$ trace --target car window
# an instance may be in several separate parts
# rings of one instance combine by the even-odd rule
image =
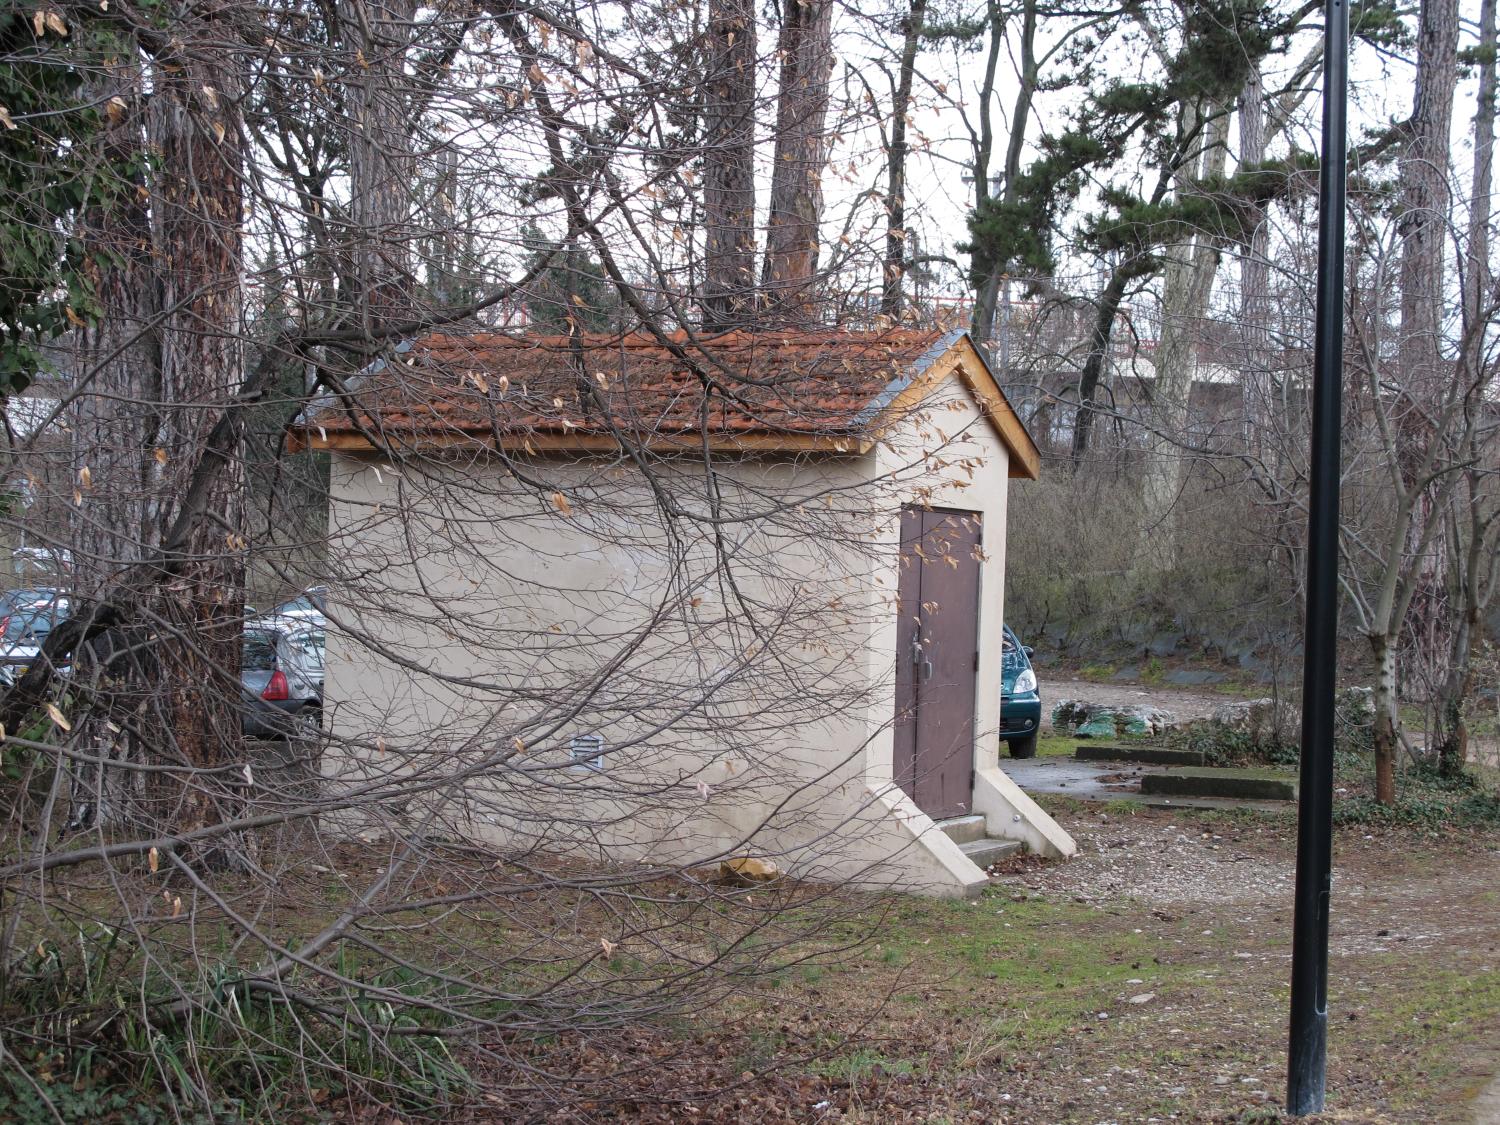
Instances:
[[[324,666],[325,634],[321,631],[312,630],[291,634],[288,641],[305,667],[315,671],[322,670]]]
[[[33,610],[16,610],[8,616],[5,623],[4,640],[15,643],[43,639],[50,631],[51,623],[44,613]]]
[[[274,671],[277,663],[273,638],[268,634],[246,634],[243,641],[242,654],[242,671]]]
[[[9,643],[30,643],[41,644],[59,619],[67,614],[67,604],[62,599],[15,608],[4,619],[4,640]]]

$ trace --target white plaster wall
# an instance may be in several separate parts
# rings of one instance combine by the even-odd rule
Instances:
[[[789,497],[803,503],[798,513],[726,523],[735,584],[723,583],[710,531],[688,524],[687,543],[667,535],[656,497],[633,467],[604,460],[523,462],[524,486],[492,460],[400,467],[336,457],[332,476],[334,548],[346,571],[329,643],[327,711],[344,748],[325,756],[329,784],[350,789],[398,776],[411,798],[401,815],[511,848],[577,852],[599,861],[703,862],[728,854],[768,854],[799,875],[945,894],[973,893],[984,876],[891,782],[896,572],[901,501],[982,511],[984,517],[975,802],[995,833],[1025,839],[1038,850],[1062,851],[1052,824],[996,769],[1007,474],[1006,451],[955,379],[930,407],[864,457],[725,460],[716,465],[733,513],[749,517]],[[574,734],[598,732],[607,742],[607,768],[599,773],[568,767],[566,745]],[[702,466],[663,467],[660,481],[678,503],[703,505]],[[749,649],[749,672],[732,675]]]

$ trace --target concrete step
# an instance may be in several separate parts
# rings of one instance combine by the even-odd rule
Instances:
[[[1142,745],[1136,746],[1080,744],[1076,747],[1073,757],[1077,760],[1088,761],[1113,761],[1176,766],[1205,766],[1205,755],[1200,751],[1182,750]]]
[[[983,838],[961,844],[961,849],[980,869],[986,869],[991,865],[1019,854],[1023,849],[1021,842]]]
[[[1247,800],[1296,800],[1298,787],[1295,774],[1261,771],[1202,768],[1188,768],[1160,773],[1145,774],[1141,777],[1140,792],[1146,796],[1160,796],[1236,798]]]
[[[961,845],[971,842],[984,839],[986,835],[985,816],[978,814],[971,814],[938,821],[937,826],[956,843]]]

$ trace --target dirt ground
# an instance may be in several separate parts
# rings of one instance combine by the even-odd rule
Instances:
[[[468,1121],[961,1122],[1051,1123],[1218,1122],[1242,1125],[1282,1120],[1294,841],[1290,817],[1187,814],[1057,802],[1054,811],[1079,842],[1080,854],[1068,863],[1019,860],[973,901],[880,900],[881,926],[857,956],[807,963],[670,1035],[656,1028],[539,1048],[535,1063],[559,1076],[559,1095],[548,1104],[493,1093]],[[1481,1125],[1500,1057],[1500,839],[1345,831],[1338,836],[1331,934],[1328,1113],[1317,1121]],[[633,1084],[635,1098],[581,1105],[565,1091],[606,1076]]]

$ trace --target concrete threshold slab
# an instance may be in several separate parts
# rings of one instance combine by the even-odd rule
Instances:
[[[1141,777],[1140,788],[1143,795],[1158,796],[1235,798],[1250,800],[1296,800],[1298,783],[1293,775],[1271,776],[1260,772],[1204,768],[1187,768],[1159,773],[1146,774]]]
[[[1181,766],[1205,766],[1205,755],[1200,751],[1181,750],[1142,745],[1138,746],[1080,744],[1076,747],[1073,757],[1080,761],[1126,762]]]

